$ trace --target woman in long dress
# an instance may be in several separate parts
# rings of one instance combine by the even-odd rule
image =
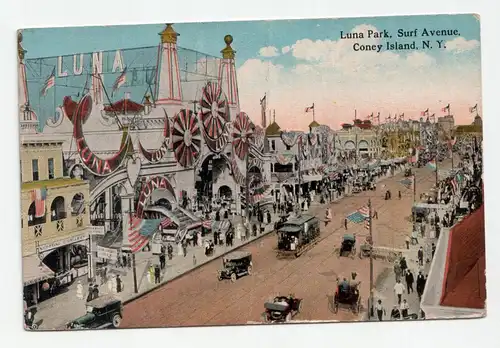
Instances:
[[[82,285],[80,280],[78,280],[76,289],[77,291],[76,295],[79,300],[83,300],[84,296],[84,292],[83,285]]]

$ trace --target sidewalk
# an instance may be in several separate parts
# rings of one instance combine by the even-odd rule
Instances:
[[[273,231],[275,221],[279,218],[278,214],[271,213],[272,219],[271,223],[266,225],[263,233],[244,241],[235,238],[232,247],[216,245],[214,254],[210,257],[204,256],[204,247],[193,246],[188,247],[186,257],[177,255],[177,251],[174,247],[174,255],[172,260],[166,260],[166,266],[162,273],[160,284],[151,283],[147,270],[151,264],[159,264],[159,257],[149,252],[141,252],[136,254],[136,270],[138,289],[138,294],[134,293],[133,270],[126,268],[118,268],[123,284],[123,291],[119,293],[112,292],[113,296],[127,302],[134,298],[163,285],[167,282],[218,258],[222,255],[265,236]],[[65,292],[39,303],[35,319],[39,324],[40,330],[50,330],[63,328],[67,322],[77,318],[85,313],[85,300],[89,283],[86,277],[81,277],[70,285]],[[320,216],[325,205],[318,202],[312,202],[308,212],[311,214]],[[80,281],[84,289],[84,300],[78,299],[76,295],[77,281]],[[109,294],[107,283],[99,284],[99,295]],[[196,259],[196,266],[193,261],[193,254]],[[96,281],[100,283],[99,276]]]

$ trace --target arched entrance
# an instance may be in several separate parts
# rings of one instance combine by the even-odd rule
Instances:
[[[231,169],[230,164],[226,156],[219,154],[214,154],[210,153],[200,162],[200,166],[197,168],[195,188],[197,192],[197,198],[201,203],[205,198],[210,200],[214,197],[213,186],[214,182],[216,182],[219,176],[223,175],[224,171],[230,171]]]
[[[218,191],[219,197],[221,197],[223,199],[228,199],[228,200],[232,198],[232,190],[226,185],[224,185],[219,188],[219,193]]]

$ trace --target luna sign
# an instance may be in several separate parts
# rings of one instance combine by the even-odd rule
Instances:
[[[119,151],[112,158],[103,159],[97,156],[89,147],[85,139],[82,126],[83,120],[89,116],[92,109],[92,99],[90,95],[85,95],[81,100],[73,117],[73,135],[75,139],[77,150],[84,166],[93,174],[99,176],[105,176],[109,175],[118,169],[126,156],[129,142],[129,135],[125,134],[127,139],[122,143]]]
[[[171,193],[174,198],[175,196],[175,192],[173,188],[167,178],[162,176],[154,176],[147,181],[143,186],[141,190],[137,204],[136,212],[136,216],[141,217],[143,216],[144,207],[147,200],[156,189],[162,189],[166,190]]]

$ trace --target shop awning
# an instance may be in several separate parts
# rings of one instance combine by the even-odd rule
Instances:
[[[37,255],[30,255],[32,256],[23,257],[22,265],[23,269],[23,278],[24,286],[26,286],[37,283],[44,280],[54,277],[54,272],[48,267],[43,263]]]

